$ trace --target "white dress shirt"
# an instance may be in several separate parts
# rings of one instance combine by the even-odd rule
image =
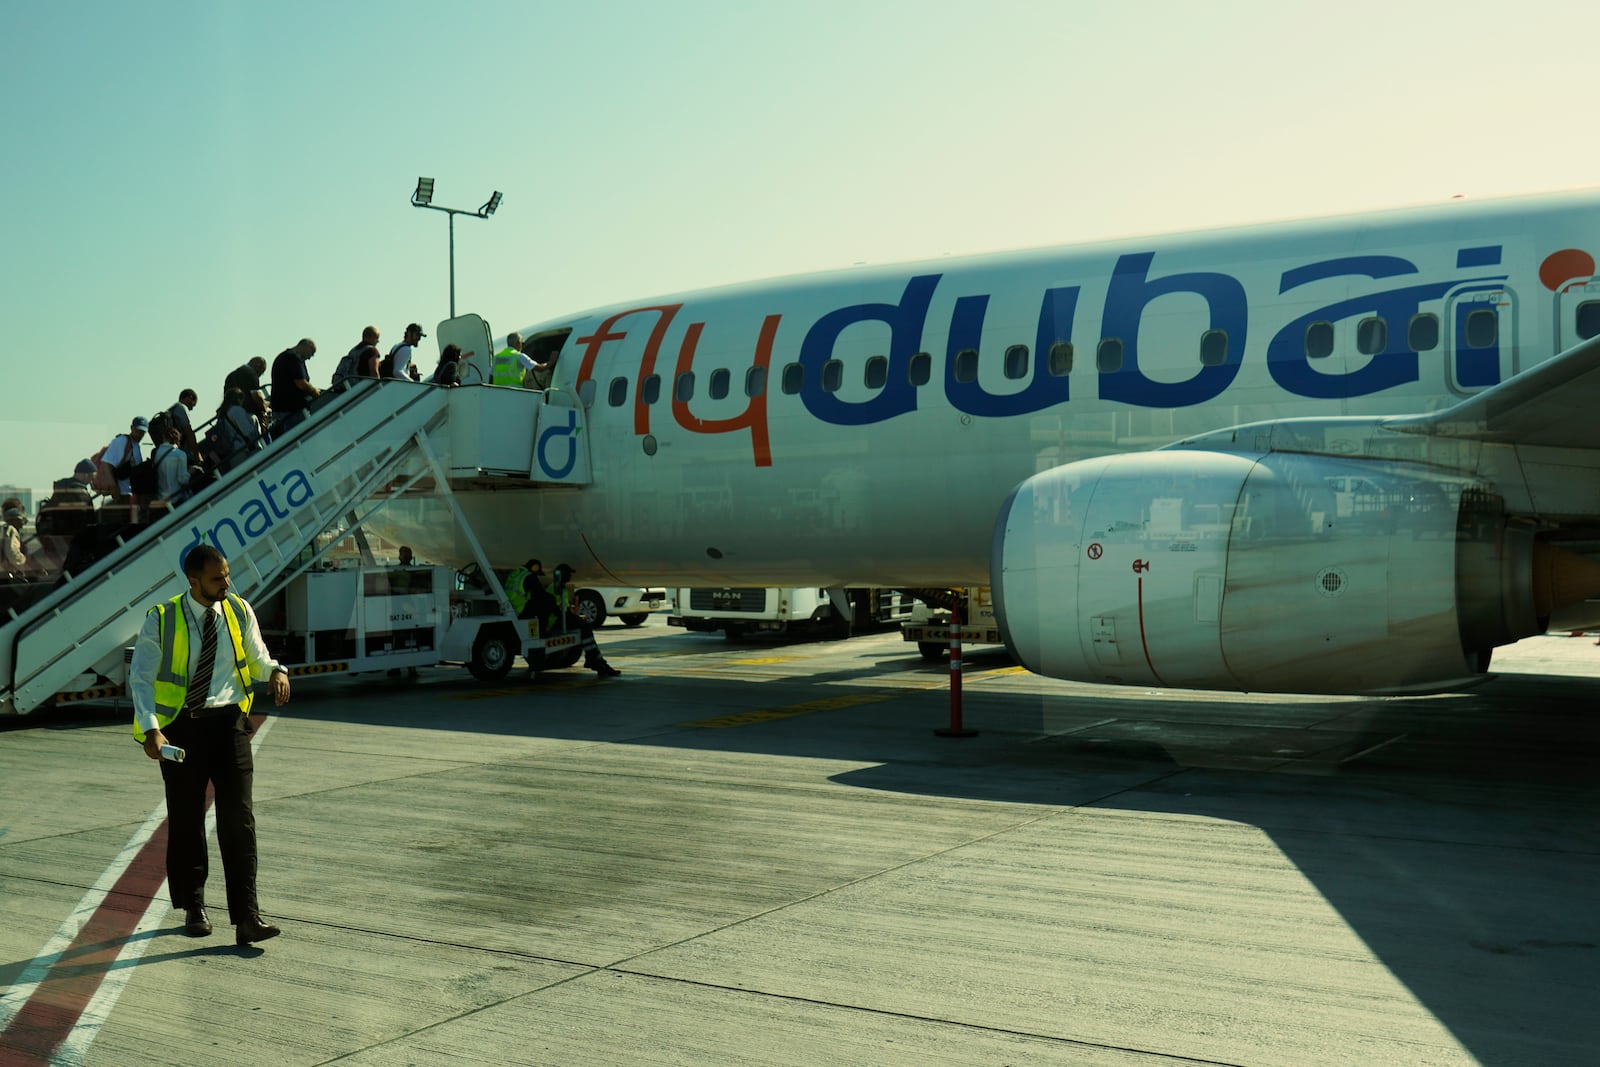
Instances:
[[[126,460],[130,461],[130,467],[137,466],[143,461],[142,442],[134,442],[128,434],[119,434],[113,438],[102,455],[102,461],[114,468]],[[132,494],[130,477],[121,477],[117,482],[120,492],[125,496]]]
[[[235,654],[220,601],[208,609],[195,600],[192,591],[184,594],[181,601],[189,629],[189,653],[188,676],[192,678],[200,657],[205,611],[216,613],[218,640],[215,664],[204,706],[213,707],[239,703],[245,695],[239,684],[239,675],[233,668]],[[162,661],[161,628],[158,615],[152,611],[144,621],[135,645],[129,673],[129,687],[133,699],[135,721],[146,735],[157,727],[154,682]],[[271,656],[262,639],[254,610],[246,602],[241,624],[244,655],[253,678],[264,681],[280,666]]]
[[[164,443],[152,454],[152,459],[157,461],[157,477],[158,495],[162,500],[171,501],[176,497],[190,484],[191,478],[187,453],[180,448],[169,443]]]

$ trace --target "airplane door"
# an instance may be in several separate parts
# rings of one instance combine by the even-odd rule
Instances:
[[[1590,278],[1573,281],[1561,289],[1558,296],[1558,308],[1557,351],[1563,351],[1582,341],[1600,335],[1600,279]]]
[[[479,315],[469,313],[439,322],[436,328],[436,339],[440,353],[449,344],[457,344],[465,355],[458,368],[459,381],[464,385],[487,383],[489,379],[488,370],[493,353],[492,338],[489,326]]]
[[[592,483],[586,412],[573,394],[553,389],[542,395],[543,401],[537,406],[533,430],[532,462],[529,474],[531,480],[542,483],[580,486]]]
[[[1458,290],[1448,295],[1446,307],[1447,332],[1445,349],[1448,369],[1448,385],[1458,394],[1467,395],[1497,384],[1520,370],[1517,343],[1517,309],[1515,297],[1509,288],[1480,286]]]

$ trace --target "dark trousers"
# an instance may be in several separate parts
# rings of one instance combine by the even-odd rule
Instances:
[[[197,719],[184,712],[162,731],[171,743],[186,750],[185,762],[160,761],[168,808],[167,874],[172,905],[178,908],[204,906],[208,863],[205,823],[207,786],[214,788],[219,846],[224,870],[230,921],[236,923],[258,912],[256,891],[257,857],[253,801],[253,759],[250,742],[253,729],[247,717],[236,710]]]
[[[579,639],[579,645],[585,654],[584,663],[588,666],[603,660],[601,653],[591,627],[578,621],[575,617],[569,617],[566,632],[577,632]]]

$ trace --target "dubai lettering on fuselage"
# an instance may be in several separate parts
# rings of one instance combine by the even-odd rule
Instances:
[[[1274,382],[1287,393],[1304,398],[1333,399],[1370,395],[1419,379],[1419,353],[1409,347],[1407,324],[1429,304],[1452,294],[1503,289],[1510,275],[1483,271],[1501,264],[1501,245],[1455,249],[1457,276],[1424,282],[1415,263],[1398,255],[1368,254],[1325,259],[1282,271],[1276,296],[1304,304],[1303,287],[1339,280],[1341,293],[1383,284],[1303,312],[1277,329],[1265,346],[1266,366]],[[1234,382],[1246,357],[1252,305],[1243,282],[1216,270],[1159,274],[1154,251],[1118,256],[1102,283],[1107,289],[1095,338],[1117,338],[1121,344],[1121,366],[1096,372],[1100,399],[1145,408],[1178,408],[1214,401]],[[881,423],[918,409],[918,389],[908,368],[913,357],[921,353],[930,303],[944,276],[930,273],[910,277],[896,303],[854,303],[825,313],[808,327],[798,351],[801,379],[798,395],[806,410],[820,421],[844,427]],[[1084,285],[1045,288],[1039,307],[1031,378],[1014,393],[987,392],[974,375],[958,380],[956,354],[979,347],[991,295],[965,295],[956,297],[945,346],[943,393],[953,408],[967,415],[998,418],[1039,412],[1070,400],[1069,376],[1052,372],[1045,355],[1058,341],[1071,341]],[[1220,360],[1201,364],[1185,381],[1156,380],[1141,369],[1138,342],[1141,322],[1150,303],[1172,294],[1192,294],[1206,304],[1210,331],[1220,331],[1225,344]],[[574,341],[584,352],[575,385],[593,376],[605,346],[625,340],[633,317],[651,316],[634,388],[634,434],[649,434],[653,396],[646,395],[645,382],[655,374],[660,350],[684,303],[634,307],[607,317],[595,331]],[[887,372],[875,394],[864,400],[847,399],[825,385],[824,372],[844,331],[867,322],[888,327]],[[1380,317],[1390,324],[1384,346],[1362,365],[1326,370],[1316,366],[1306,342],[1308,328],[1319,322],[1335,323],[1357,317]],[[690,432],[711,434],[750,430],[755,466],[772,465],[767,426],[767,388],[760,388],[740,415],[712,420],[695,416],[673,390],[671,409],[675,421]],[[749,366],[769,370],[782,314],[765,315]],[[691,321],[683,332],[672,380],[692,371],[705,321]],[[1490,385],[1500,377],[1497,362],[1475,368],[1473,386]],[[1271,301],[1257,301],[1257,310],[1271,309]]]

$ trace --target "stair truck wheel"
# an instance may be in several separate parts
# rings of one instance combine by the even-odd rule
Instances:
[[[469,672],[476,678],[483,681],[498,681],[508,674],[518,653],[518,642],[515,628],[507,625],[492,625],[481,629],[474,642],[470,660],[467,665]]]

